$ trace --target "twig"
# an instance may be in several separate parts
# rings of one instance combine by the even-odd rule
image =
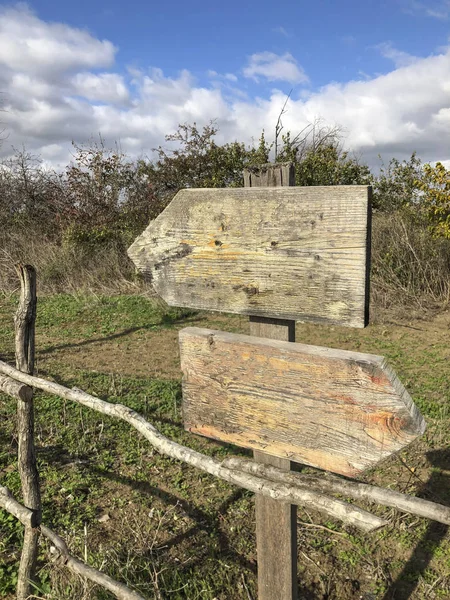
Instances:
[[[318,563],[317,563],[312,559],[303,551],[302,550],[300,551],[303,556],[318,568],[323,575],[326,575],[324,571],[320,566]]]
[[[307,527],[319,529],[326,531],[333,534],[345,537],[347,535],[346,534],[342,532],[338,532],[324,526],[317,524],[313,523],[309,523],[302,521],[297,521],[298,524]]]
[[[45,525],[41,524],[37,530],[50,541],[54,548],[50,550],[58,562],[73,572],[97,584],[110,591],[120,600],[145,600],[142,596],[126,587],[124,584],[117,582],[107,575],[90,566],[70,555],[68,548],[64,540]],[[16,501],[8,489],[4,487],[0,486],[0,506],[15,517],[26,526],[30,526],[35,518],[34,512]]]
[[[427,482],[421,479],[422,478],[410,468],[401,456],[398,455],[398,459],[401,464],[408,470],[411,476],[411,478],[415,478],[420,484],[426,488],[428,492],[432,495],[438,500],[442,502],[442,498],[437,494],[429,487]],[[450,523],[444,523],[446,524],[450,524]]]
[[[330,517],[338,519],[348,525],[352,525],[366,532],[370,532],[387,525],[386,521],[360,508],[317,491],[290,483],[278,482],[229,467],[217,460],[174,442],[163,435],[142,416],[130,408],[120,404],[113,404],[92,396],[78,389],[70,389],[56,383],[22,373],[0,360],[0,372],[44,391],[76,402],[104,414],[121,419],[133,426],[160,452],[234,484],[259,494],[281,501],[320,511]]]
[[[274,151],[275,157],[275,161],[276,163],[278,152],[278,138],[280,134],[284,127],[283,126],[281,119],[283,115],[286,111],[286,106],[289,100],[293,90],[292,91],[292,88],[287,96],[282,108],[279,114],[276,125],[275,130],[275,153]]]
[[[253,600],[247,585],[246,582],[244,573],[241,574],[242,584],[249,600]]]

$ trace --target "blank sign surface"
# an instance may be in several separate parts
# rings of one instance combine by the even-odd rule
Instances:
[[[191,432],[345,475],[354,476],[408,444],[424,431],[425,423],[413,401],[383,357],[378,356],[253,337],[197,328],[185,328],[179,334],[183,383],[183,425]]]
[[[165,210],[155,219],[129,249],[129,255],[140,271],[149,277],[155,290],[169,305],[286,319],[331,323],[363,328],[367,324],[370,223],[370,189],[366,186],[330,186],[326,187],[305,187],[226,189],[189,189],[180,191]]]

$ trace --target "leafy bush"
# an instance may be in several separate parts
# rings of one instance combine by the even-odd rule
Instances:
[[[360,163],[358,159],[343,149],[339,128],[323,126],[319,119],[303,129],[301,133],[293,138],[289,132],[282,136],[282,143],[280,151],[277,151],[277,161],[282,162],[287,161],[294,162],[296,169],[296,185],[312,186],[325,185],[351,185],[356,184],[367,185],[372,183],[373,177],[367,165]]]
[[[421,201],[421,208],[424,212],[428,226],[433,235],[437,237],[443,237],[450,240],[450,171],[446,169],[442,163],[438,162],[433,168],[430,164],[424,164],[422,178],[417,181],[417,185],[423,194]]]
[[[396,211],[407,206],[416,205],[420,200],[419,188],[418,183],[422,177],[422,164],[420,159],[413,153],[409,160],[405,160],[401,162],[395,158],[391,159],[386,167],[382,163],[379,175],[373,178],[373,203],[374,209],[386,212]]]
[[[20,260],[33,262],[40,270],[40,286],[53,291],[74,291],[80,288],[120,290],[139,289],[140,284],[125,249],[161,211],[179,189],[190,187],[234,187],[243,185],[243,170],[268,162],[274,149],[276,161],[296,163],[296,185],[331,185],[372,184],[375,215],[373,229],[373,297],[377,305],[385,307],[395,305],[444,306],[449,302],[450,260],[450,172],[441,164],[424,166],[414,152],[409,160],[401,162],[394,158],[375,175],[362,163],[343,149],[339,129],[326,127],[317,120],[294,137],[288,132],[280,137],[283,124],[277,124],[276,141],[269,144],[263,132],[255,147],[247,147],[241,142],[218,144],[218,128],[212,123],[200,129],[195,123],[180,125],[176,132],[165,137],[168,147],[158,147],[154,161],[145,160],[131,161],[117,149],[105,149],[102,140],[89,146],[76,146],[73,162],[61,173],[44,169],[38,159],[24,151],[19,152],[0,169],[0,289],[15,289],[16,279],[13,263]]]

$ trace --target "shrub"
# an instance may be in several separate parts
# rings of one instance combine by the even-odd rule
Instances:
[[[430,164],[424,164],[422,178],[417,181],[417,185],[423,194],[421,198],[420,206],[425,215],[429,229],[437,237],[443,237],[450,240],[450,171],[446,169],[439,161],[433,168]]]
[[[422,308],[444,308],[450,303],[450,240],[434,237],[427,227],[427,222],[422,220],[411,210],[403,209],[389,214],[379,213],[374,214],[372,242],[372,293],[373,303],[377,306],[388,308],[395,306]]]

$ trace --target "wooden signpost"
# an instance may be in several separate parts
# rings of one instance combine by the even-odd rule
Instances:
[[[255,498],[255,515],[258,570],[258,593],[260,600],[267,600],[275,595],[288,600],[297,600],[298,583],[297,572],[297,506],[279,502],[258,493]],[[258,169],[244,170],[244,186],[253,188],[268,187],[288,187],[295,186],[295,167],[291,162],[283,165],[265,164]],[[264,316],[249,316],[249,325],[250,335],[289,342],[296,342],[296,323],[294,319],[282,319]],[[260,449],[254,449],[253,454],[254,460],[262,464],[289,471],[294,467],[294,463],[288,458],[272,455]]]
[[[401,383],[382,357],[295,344],[295,320],[363,327],[368,323],[370,231],[370,189],[366,186],[333,186],[329,187],[250,187],[243,189],[190,189],[180,191],[170,204],[131,246],[128,254],[169,305],[250,315],[250,337],[188,327],[180,333],[181,362],[183,374],[183,411],[185,427],[192,432],[253,449],[255,460],[287,469],[295,461],[352,477],[406,445],[425,430],[424,421]],[[296,552],[296,507],[256,496],[256,521],[258,564],[258,592],[260,600],[293,600],[297,599]],[[290,167],[267,167],[258,174],[245,173],[246,185],[289,185],[294,183]]]
[[[332,188],[320,187],[189,189],[180,191],[165,210],[155,219],[129,249],[129,255],[139,270],[150,278],[155,290],[169,305],[293,320],[305,320],[358,327],[365,327],[368,317],[368,285],[369,195],[367,186],[337,186]]]
[[[185,428],[195,433],[315,467],[350,477],[354,477],[408,444],[425,430],[424,421],[408,393],[383,357],[373,355],[196,328],[185,328],[180,333],[181,364],[183,373],[183,413]]]

